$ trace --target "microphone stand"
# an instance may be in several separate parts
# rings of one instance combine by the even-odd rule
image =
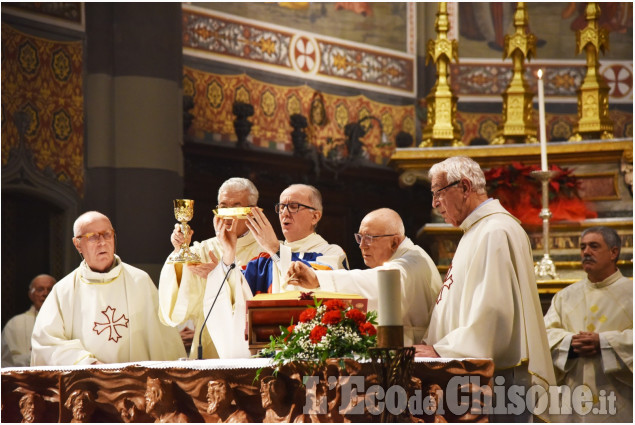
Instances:
[[[224,284],[227,279],[230,272],[237,266],[233,262],[229,267],[216,295],[214,300],[205,318],[202,326],[200,331],[198,344],[197,359],[202,361],[203,357],[202,337],[205,326],[222,288]]]

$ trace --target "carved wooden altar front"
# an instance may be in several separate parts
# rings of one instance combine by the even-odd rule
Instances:
[[[378,422],[377,406],[381,406],[382,394],[373,398],[368,395],[379,380],[370,362],[359,363],[352,360],[340,361],[331,358],[324,367],[312,371],[306,364],[291,363],[274,375],[267,359],[247,359],[243,360],[210,360],[171,362],[149,362],[79,367],[6,368],[2,370],[2,422],[21,422],[25,416],[36,422],[321,422]],[[432,391],[439,397],[436,419],[451,422],[487,421],[487,415],[476,413],[486,399],[491,396],[491,382],[494,366],[490,359],[417,359],[403,396],[424,398]],[[435,421],[435,411],[429,409],[420,414],[404,412],[409,420]]]

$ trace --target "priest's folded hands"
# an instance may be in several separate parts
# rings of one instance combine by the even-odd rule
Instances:
[[[315,289],[319,287],[318,279],[314,270],[302,262],[297,261],[291,263],[287,272],[286,277],[287,283],[291,283],[294,285],[300,286],[307,289]]]

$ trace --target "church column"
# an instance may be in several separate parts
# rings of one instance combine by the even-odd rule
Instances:
[[[147,271],[157,284],[161,265],[171,250],[169,236],[175,222],[172,205],[173,199],[182,197],[183,188],[182,151],[182,85],[181,3],[86,3],[86,45],[87,71],[85,95],[86,115],[86,159],[87,175],[83,210],[98,210],[109,216],[117,232],[117,251],[124,261]]]

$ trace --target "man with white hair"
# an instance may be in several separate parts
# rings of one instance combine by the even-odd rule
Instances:
[[[294,284],[310,290],[316,289],[334,292],[359,294],[368,299],[368,310],[378,310],[379,297],[378,270],[399,270],[401,281],[401,307],[404,329],[404,346],[410,346],[421,341],[426,333],[430,317],[441,283],[440,275],[434,263],[427,253],[406,237],[402,219],[396,211],[386,208],[372,211],[364,217],[355,236],[360,248],[365,263],[370,269],[354,270],[314,271],[301,262],[293,262],[287,273]]]
[[[185,355],[183,344],[177,331],[160,323],[158,316],[158,296],[156,287],[147,273],[123,262],[115,253],[115,232],[109,218],[95,210],[80,215],[75,222],[73,242],[83,260],[77,268],[57,283],[43,304],[35,322],[32,340],[31,366],[54,365],[79,365],[144,361],[175,360]]]
[[[528,388],[534,383],[544,386],[556,384],[535,279],[532,250],[529,239],[518,220],[503,208],[498,200],[488,198],[485,188],[486,181],[480,166],[472,159],[465,157],[452,157],[433,166],[429,172],[432,194],[432,204],[449,224],[461,228],[464,233],[459,243],[437,298],[425,341],[427,345],[417,346],[417,356],[462,358],[469,357],[493,359],[495,364],[495,385],[517,385]],[[492,420],[530,420],[530,412],[524,411],[521,417],[493,416]],[[506,401],[496,400],[502,407]]]
[[[279,241],[271,224],[263,212],[258,209],[252,209],[245,223],[262,249],[245,265],[235,270],[229,270],[230,265],[237,259],[229,249],[223,254],[221,263],[222,267],[218,267],[210,273],[204,299],[205,312],[209,312],[215,300],[217,301],[209,319],[209,323],[222,323],[222,326],[206,326],[222,358],[238,358],[251,356],[244,337],[246,301],[258,293],[273,293],[297,289],[291,286],[287,287],[284,277],[292,261],[301,261],[315,269],[331,269],[349,268],[345,252],[338,245],[330,244],[315,231],[316,227],[322,216],[322,196],[316,187],[303,184],[293,184],[286,188],[281,194],[275,210],[278,215],[285,240]],[[226,272],[228,277],[225,287],[221,287]]]
[[[9,320],[2,331],[2,367],[22,367],[30,365],[31,353],[31,338],[36,317],[44,301],[50,292],[56,282],[55,278],[47,274],[40,274],[31,280],[28,292],[28,296],[32,303],[31,307],[25,312],[15,316]]]
[[[183,264],[166,261],[161,271],[159,283],[160,318],[162,322],[170,326],[182,326],[191,321],[195,328],[189,358],[196,358],[203,324],[205,318],[203,302],[208,276],[216,267],[220,258],[231,257],[238,267],[242,268],[252,259],[258,256],[262,249],[248,228],[245,219],[224,219],[214,216],[214,225],[216,236],[201,242],[194,242],[189,249],[201,258],[201,264],[188,264],[183,268]],[[253,182],[245,178],[234,177],[225,181],[218,190],[218,208],[257,207],[259,194]],[[208,332],[202,334],[203,358],[218,358],[219,354]],[[171,236],[171,242],[176,253],[184,241],[190,243],[193,232],[186,236],[181,232],[180,224],[176,223]],[[240,297],[242,290],[231,282],[230,291]],[[228,318],[224,317],[217,326],[222,327]],[[213,326],[213,321],[206,326]]]

